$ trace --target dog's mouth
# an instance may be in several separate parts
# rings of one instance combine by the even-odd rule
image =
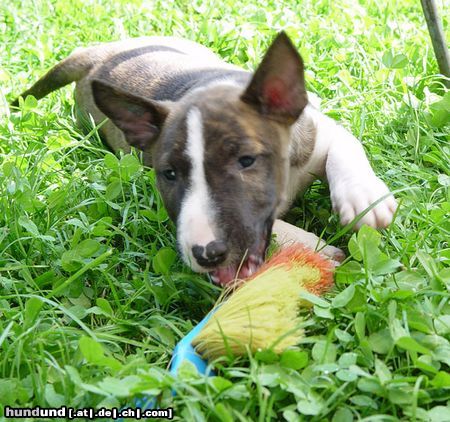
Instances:
[[[269,217],[265,222],[263,232],[259,242],[250,249],[240,261],[221,267],[216,268],[208,273],[210,278],[215,284],[225,287],[231,284],[237,279],[242,280],[250,277],[260,268],[264,261],[266,251],[269,245],[271,237],[273,222],[273,218]]]
[[[229,265],[225,267],[220,267],[208,273],[210,277],[214,283],[222,286],[226,286],[230,284],[237,279],[245,279],[249,277],[254,274],[263,263],[263,254],[251,254],[239,264],[235,264]]]

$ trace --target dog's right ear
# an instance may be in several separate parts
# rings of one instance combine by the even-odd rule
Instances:
[[[298,117],[307,104],[308,100],[305,85],[303,60],[286,34],[282,31],[275,39],[269,48],[260,65],[255,72],[247,88],[241,97],[242,101],[252,106],[260,113],[268,117],[291,125]]]
[[[161,104],[129,93],[122,90],[101,80],[93,80],[91,85],[94,99],[97,106],[116,126],[124,132],[126,139],[129,144],[142,150],[146,150],[156,139],[159,135],[163,124],[169,112],[167,108]]]

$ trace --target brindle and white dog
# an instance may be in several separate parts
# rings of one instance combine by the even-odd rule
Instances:
[[[386,186],[374,173],[358,140],[343,128],[321,113],[309,102],[305,86],[303,61],[287,36],[279,33],[254,74],[225,63],[208,49],[191,41],[169,37],[148,37],[110,43],[78,50],[53,68],[22,96],[30,94],[38,98],[76,80],[76,101],[82,119],[90,114],[98,125],[110,118],[99,130],[111,149],[129,151],[131,145],[143,150],[145,163],[154,167],[160,192],[170,217],[176,222],[179,249],[186,263],[197,272],[209,272],[215,282],[224,285],[237,276],[244,277],[255,271],[262,261],[272,230],[285,237],[281,240],[296,239],[314,247],[321,244],[316,236],[276,219],[286,210],[298,193],[306,189],[316,177],[327,177],[334,211],[339,213],[342,224],[347,224],[378,199],[385,197],[359,221],[358,225],[367,224],[373,227],[385,227],[390,223],[396,208],[396,202]],[[326,245],[321,251],[335,259],[342,258],[342,251]]]

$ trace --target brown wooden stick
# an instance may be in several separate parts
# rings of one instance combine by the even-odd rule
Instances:
[[[446,44],[442,24],[438,14],[437,8],[434,0],[421,0],[422,7],[428,28],[439,69],[441,74],[450,79],[450,58],[449,51]],[[445,82],[447,87],[450,87],[450,81],[448,78]]]

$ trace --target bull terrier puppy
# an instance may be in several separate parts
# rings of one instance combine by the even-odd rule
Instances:
[[[32,95],[38,99],[71,82],[76,82],[75,97],[81,121],[91,116],[97,125],[106,121],[99,130],[107,145],[114,151],[129,151],[131,145],[144,151],[144,164],[154,167],[158,186],[169,215],[176,222],[178,248],[184,260],[195,272],[208,272],[215,283],[225,285],[237,277],[248,277],[262,263],[272,232],[277,233],[281,242],[297,240],[311,247],[322,247],[321,252],[335,260],[343,259],[342,250],[324,244],[316,236],[277,219],[287,210],[299,192],[303,192],[318,176],[328,180],[333,208],[340,216],[341,224],[346,225],[377,200],[384,198],[363,216],[355,227],[365,224],[378,228],[385,227],[391,222],[397,203],[386,186],[374,173],[358,140],[350,133],[311,104],[305,86],[303,60],[284,32],[277,36],[254,74],[226,63],[208,49],[191,41],[170,37],[146,37],[104,44],[77,50],[54,67],[22,96]]]

